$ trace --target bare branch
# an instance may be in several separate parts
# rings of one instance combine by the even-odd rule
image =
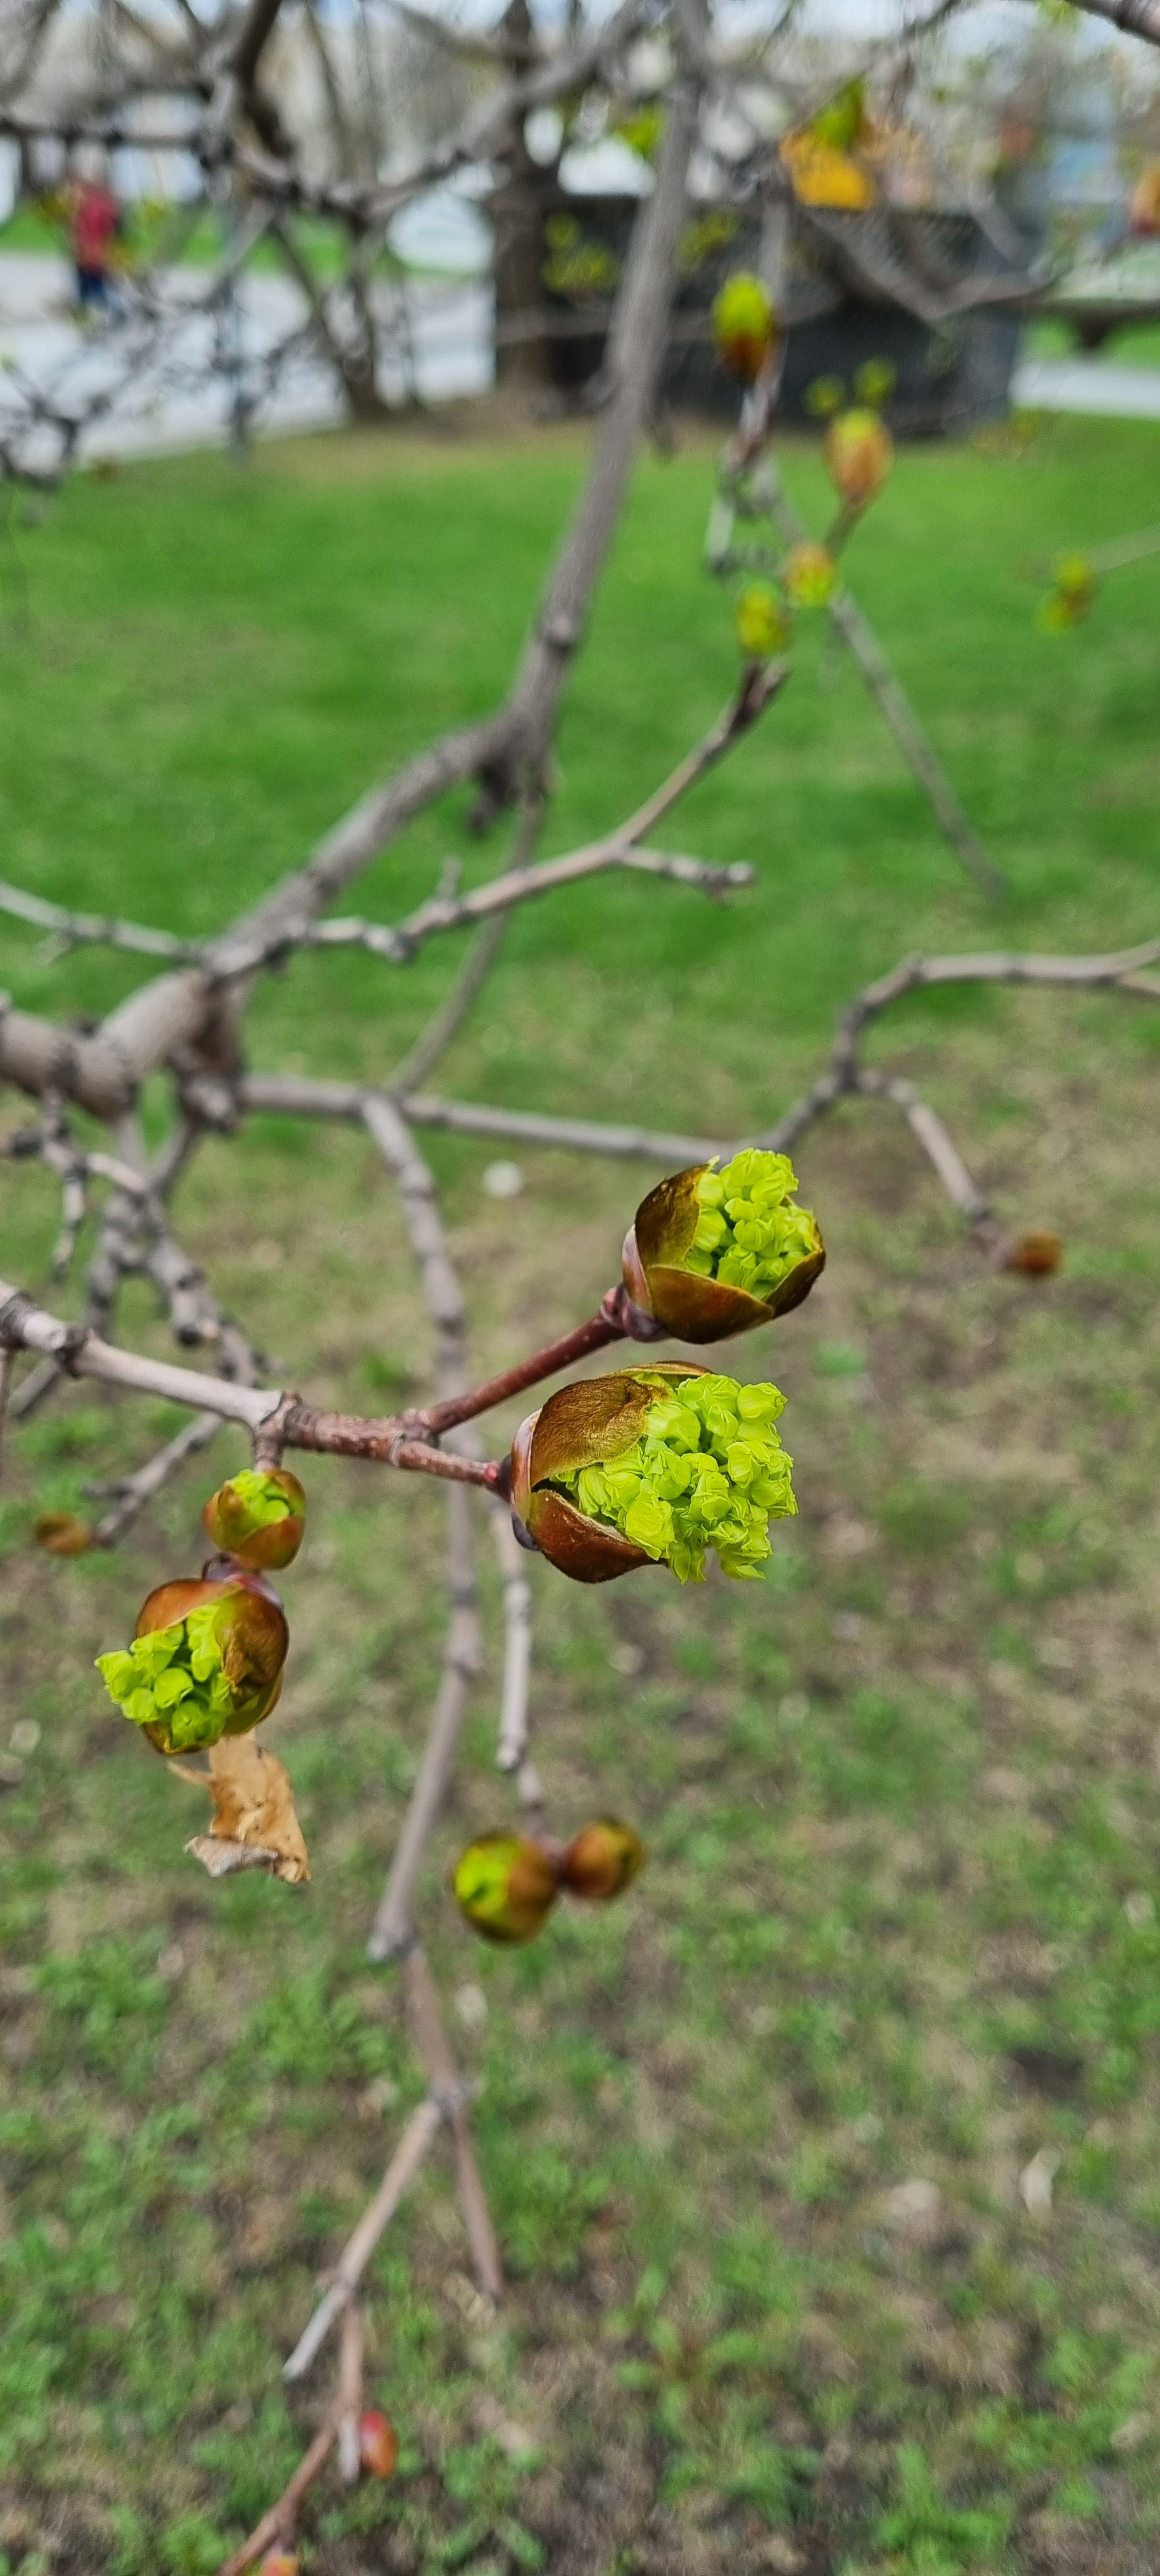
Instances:
[[[292,2538],[299,2504],[325,2464],[335,2446],[338,2435],[337,2421],[332,2414],[321,2427],[277,2502],[262,2519],[249,2539],[221,2565],[219,2576],[241,2576],[282,2540]]]
[[[353,2298],[345,2309],[341,2321],[337,2436],[340,2474],[346,2486],[357,2484],[361,2467],[359,2424],[363,2400],[364,2337],[361,2310]]]
[[[1076,0],[1076,5],[1127,34],[1135,36],[1152,45],[1160,45],[1160,0]]]
[[[589,1152],[621,1159],[646,1159],[676,1168],[708,1160],[725,1149],[720,1141],[537,1114],[414,1094],[400,1098],[397,1104],[409,1124],[551,1148]],[[367,1092],[358,1086],[321,1081],[307,1077],[246,1074],[238,1085],[239,1104],[249,1110],[326,1118],[363,1119]]]
[[[528,1711],[532,1597],[526,1571],[526,1556],[516,1540],[508,1510],[497,1502],[492,1515],[494,1538],[504,1599],[505,1649],[497,1759],[499,1770],[518,1774],[526,1762],[528,1743]]]
[[[188,1459],[208,1446],[222,1426],[216,1413],[203,1412],[194,1416],[174,1437],[144,1465],[119,1483],[115,1505],[93,1529],[91,1545],[106,1549],[114,1547],[144,1508]]]
[[[414,2178],[445,2117],[444,2106],[429,2094],[412,2113],[379,2189],[341,2254],[332,2282],[283,2368],[283,2379],[293,2383],[306,2375],[330,2330],[358,2286],[373,2251]],[[253,2563],[252,2558],[230,2563],[245,2566]]]

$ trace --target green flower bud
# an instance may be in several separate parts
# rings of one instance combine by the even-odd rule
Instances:
[[[280,1694],[289,1638],[282,1607],[258,1578],[240,1577],[226,1581],[178,1580],[157,1588],[144,1603],[131,1647],[96,1658],[109,1694],[130,1721],[141,1727],[162,1754],[171,1755],[210,1746],[223,1736],[247,1733],[272,1711]]]
[[[1089,612],[1095,600],[1098,585],[1093,564],[1082,554],[1062,557],[1055,566],[1054,587],[1042,604],[1039,614],[1039,623],[1047,632],[1061,632],[1081,621]]]
[[[704,1579],[706,1549],[715,1548],[724,1572],[737,1578],[754,1577],[770,1553],[768,1519],[796,1513],[790,1466],[773,1424],[785,1405],[780,1392],[770,1384],[747,1387],[686,1362],[644,1367],[564,1387],[522,1425],[512,1451],[513,1510],[543,1554],[575,1580],[599,1583],[655,1561],[667,1564],[680,1581]]]
[[[828,548],[816,541],[803,539],[793,545],[786,556],[781,573],[782,584],[791,607],[814,608],[826,606],[834,595],[838,578],[837,563]]]
[[[811,381],[807,387],[803,399],[805,408],[816,418],[828,418],[841,411],[846,399],[845,387],[841,378],[835,375],[825,375]]]
[[[306,1497],[298,1478],[285,1469],[246,1469],[219,1488],[206,1505],[202,1515],[204,1527],[217,1548],[250,1567],[275,1570],[285,1568],[298,1553],[304,1534]]]
[[[734,613],[735,632],[742,652],[748,661],[765,660],[788,644],[792,635],[792,625],[784,604],[770,584],[754,583],[747,586],[737,600]]]
[[[883,357],[867,360],[856,372],[854,378],[854,390],[860,402],[876,410],[888,403],[896,387],[898,371],[893,362]]]
[[[733,1156],[722,1172],[710,1165],[692,1167],[663,1181],[642,1203],[623,1246],[623,1276],[630,1299],[676,1337],[699,1345],[728,1337],[784,1314],[802,1302],[824,1266],[825,1252],[815,1218],[791,1201],[797,1178],[787,1156],[752,1147]]]
[[[717,354],[728,371],[746,385],[753,385],[772,355],[778,328],[774,306],[764,283],[752,274],[738,273],[729,278],[719,292],[712,307],[712,327]]]
[[[882,488],[894,462],[894,447],[889,433],[876,411],[864,408],[844,412],[832,421],[824,445],[825,460],[834,485],[850,509],[863,509]]]
[[[531,1941],[541,1930],[558,1892],[557,1873],[547,1853],[537,1844],[500,1830],[476,1838],[461,1854],[451,1875],[451,1887],[462,1912],[478,1935],[497,1944],[521,1944]]]
[[[586,1901],[607,1902],[621,1894],[638,1874],[646,1858],[645,1846],[633,1828],[613,1819],[601,1819],[584,1828],[565,1849],[560,1862],[560,1880],[571,1894]]]

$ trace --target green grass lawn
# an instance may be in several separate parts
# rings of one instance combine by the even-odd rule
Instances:
[[[684,1594],[658,1574],[590,1594],[536,1568],[536,1754],[560,1831],[607,1811],[638,1822],[651,1866],[607,1917],[560,1911],[538,1944],[510,1958],[473,1945],[440,1885],[458,1844],[511,1811],[493,1767],[498,1635],[488,1565],[489,1660],[423,1890],[423,1919],[465,2063],[483,2078],[478,2140],[513,2288],[495,2318],[473,2298],[449,2176],[438,2151],[370,2270],[370,2382],[404,2439],[395,2482],[311,2501],[304,2563],[326,2576],[468,2568],[474,2576],[748,2576],[1145,2576],[1160,2545],[1160,1716],[1156,1680],[1156,1017],[1145,1004],[1021,993],[908,1005],[874,1043],[941,1108],[1004,1218],[1059,1227],[1067,1264],[1040,1286],[984,1270],[901,1128],[867,1104],[813,1133],[798,1160],[831,1260],[810,1304],[738,1357],[784,1386],[799,1502],[765,1584]],[[305,1893],[246,1879],[213,1889],[181,1849],[202,1811],[103,1701],[91,1657],[122,1638],[147,1587],[198,1562],[197,1506],[241,1449],[229,1432],[113,1558],[61,1564],[30,1551],[29,1519],[146,1452],[178,1418],[78,1389],[11,1441],[0,1499],[1,1739],[34,1720],[1,1799],[0,2567],[13,2576],[206,2576],[277,2491],[327,2402],[325,2366],[288,2402],[279,2368],[419,2089],[394,1972],[368,1969],[362,1944],[418,1757],[441,1641],[439,1497],[340,1461],[309,1466],[311,1535],[287,1590],[293,1657],[271,1739],[292,1770],[315,1873]],[[522,915],[439,1084],[460,1096],[738,1135],[769,1119],[815,1072],[841,1003],[913,949],[1121,947],[1160,929],[1160,571],[1125,570],[1067,638],[1038,631],[1028,562],[1110,539],[1155,515],[1156,428],[1058,419],[1021,456],[911,450],[852,548],[849,571],[1012,891],[990,908],[957,870],[849,664],[804,620],[791,684],[759,730],[682,808],[670,844],[758,871],[729,907],[637,879],[597,881]],[[74,480],[34,527],[11,499],[0,536],[2,874],[47,895],[201,934],[261,893],[392,761],[500,694],[583,464],[573,430],[495,443],[469,413],[434,434],[319,440]],[[177,1227],[288,1384],[365,1409],[429,1384],[429,1345],[392,1194],[363,1139],[268,1120],[206,1148],[176,1200]],[[612,824],[679,756],[725,700],[736,670],[726,601],[697,571],[713,446],[695,438],[673,463],[644,460],[566,708],[548,850]],[[528,1152],[523,1195],[501,1207],[480,1188],[493,1148],[432,1139],[483,1368],[591,1310],[647,1172]],[[414,1038],[455,962],[448,942],[405,969],[323,954],[264,984],[250,1018],[254,1065],[381,1077]],[[451,850],[476,878],[502,863],[504,831],[472,844],[456,796],[368,871],[352,903],[389,920],[428,891]],[[0,920],[0,986],[62,1017],[100,1013],[141,978],[123,957],[46,957],[33,934]],[[58,1211],[45,1174],[1,1163],[3,1273],[43,1290]],[[793,491],[820,525],[822,475],[804,446],[786,460]],[[143,1289],[131,1289],[122,1329],[163,1346]],[[1051,2206],[1027,2208],[1019,2175],[1052,2172]]]

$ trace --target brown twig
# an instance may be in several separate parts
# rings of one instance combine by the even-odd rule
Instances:
[[[277,2502],[264,2516],[246,2542],[222,2564],[218,2576],[242,2576],[262,2558],[268,2550],[293,2537],[299,2506],[335,2448],[338,2435],[336,2419],[332,2415],[320,2428]]]
[[[377,2243],[414,2178],[445,2117],[444,2106],[430,2094],[413,2111],[376,2194],[346,2244],[331,2283],[283,2368],[283,2379],[292,2383],[305,2376],[333,2325],[356,2290]]]
[[[637,1127],[567,1119],[416,1094],[400,1096],[395,1104],[409,1125],[571,1151],[590,1152],[618,1159],[647,1159],[675,1169],[707,1160],[724,1150],[722,1141],[660,1133]],[[238,1082],[236,1097],[241,1110],[363,1121],[367,1102],[382,1095],[366,1087],[296,1075],[246,1074]]]

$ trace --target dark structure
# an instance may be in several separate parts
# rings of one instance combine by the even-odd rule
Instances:
[[[807,389],[822,377],[839,377],[847,386],[866,359],[889,359],[897,373],[889,417],[898,432],[918,436],[954,434],[1005,414],[1022,318],[1040,283],[1026,245],[1000,215],[875,207],[862,213],[793,204],[783,294],[789,336],[779,410],[787,419],[808,421]],[[540,276],[550,318],[551,377],[560,392],[578,396],[600,369],[607,312],[631,229],[634,199],[568,196],[557,190],[544,212]],[[674,407],[727,415],[736,398],[713,358],[708,324],[712,300],[727,273],[760,262],[760,219],[708,206],[686,227],[664,386]]]

